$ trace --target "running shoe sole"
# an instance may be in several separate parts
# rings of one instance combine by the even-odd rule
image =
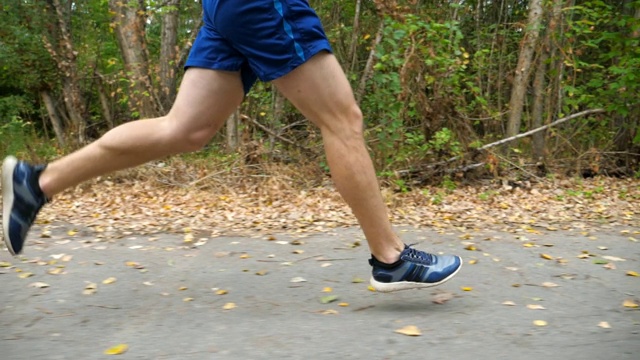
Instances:
[[[3,226],[3,239],[10,253],[15,256],[16,254],[11,244],[11,241],[9,237],[9,227],[12,207],[14,200],[13,177],[14,170],[18,162],[16,158],[12,156],[8,156],[3,162],[2,169],[2,176],[3,216],[2,220]]]

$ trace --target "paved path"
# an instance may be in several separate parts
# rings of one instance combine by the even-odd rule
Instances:
[[[640,235],[612,230],[607,233],[550,232],[540,235],[526,233],[527,241],[512,234],[487,231],[464,240],[457,234],[438,234],[426,230],[404,229],[401,235],[406,242],[423,242],[418,248],[464,255],[466,264],[457,277],[438,288],[383,294],[368,290],[369,269],[367,248],[348,246],[360,237],[358,229],[343,229],[302,239],[303,245],[291,245],[291,236],[277,235],[272,242],[264,238],[216,238],[192,248],[184,247],[183,235],[161,235],[97,242],[81,232],[69,237],[64,226],[52,229],[52,239],[31,240],[22,262],[2,252],[0,260],[13,266],[0,268],[0,357],[4,360],[40,359],[380,359],[640,359],[640,310],[622,306],[626,299],[640,304],[640,278],[626,275],[627,271],[640,272],[640,243],[629,240]],[[410,324],[420,329],[423,336],[410,337],[393,332]],[[118,344],[128,344],[128,351],[116,357],[102,354],[106,349]],[[597,263],[604,255],[613,257],[614,270]],[[324,305],[320,299],[333,294],[339,299]],[[583,251],[599,256],[586,259],[577,258]],[[536,319],[548,322],[546,326],[534,326]],[[102,282],[111,276],[117,279],[109,285]],[[528,309],[527,304],[545,307],[539,310]],[[234,303],[236,308],[224,310],[226,303]],[[477,251],[463,249],[473,242]],[[306,282],[290,282],[297,277],[305,278]],[[35,274],[27,278],[18,277],[26,272]],[[216,294],[216,288],[228,291],[223,295]],[[610,329],[600,327],[601,322],[609,323]],[[542,259],[543,252],[554,260]]]

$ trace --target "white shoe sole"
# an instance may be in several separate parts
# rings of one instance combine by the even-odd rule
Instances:
[[[462,267],[463,263],[462,259],[460,259],[461,263],[457,270],[447,277],[439,282],[431,283],[410,282],[406,281],[397,282],[389,283],[385,283],[376,281],[372,276],[370,282],[371,286],[378,292],[388,293],[402,290],[419,289],[432,287],[440,285],[446,282],[455,276],[459,272]]]
[[[9,156],[4,159],[2,167],[2,178],[3,216],[2,220],[3,226],[3,239],[10,253],[15,256],[16,254],[11,244],[9,236],[9,225],[12,205],[14,200],[13,181],[13,172],[18,162],[16,158],[12,156]]]

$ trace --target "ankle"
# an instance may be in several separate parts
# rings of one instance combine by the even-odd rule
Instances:
[[[388,250],[385,252],[376,253],[372,253],[372,257],[377,261],[381,263],[389,265],[397,263],[400,260],[400,256],[402,249],[397,249],[393,248],[393,249]]]

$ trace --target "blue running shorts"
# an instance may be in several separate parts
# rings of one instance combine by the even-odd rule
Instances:
[[[204,22],[197,36],[184,68],[195,67],[227,71],[240,71],[245,93],[247,93],[258,78],[264,81],[271,81],[287,74],[321,51],[332,51],[318,16],[305,0],[253,0],[249,1],[227,0],[203,0]]]

